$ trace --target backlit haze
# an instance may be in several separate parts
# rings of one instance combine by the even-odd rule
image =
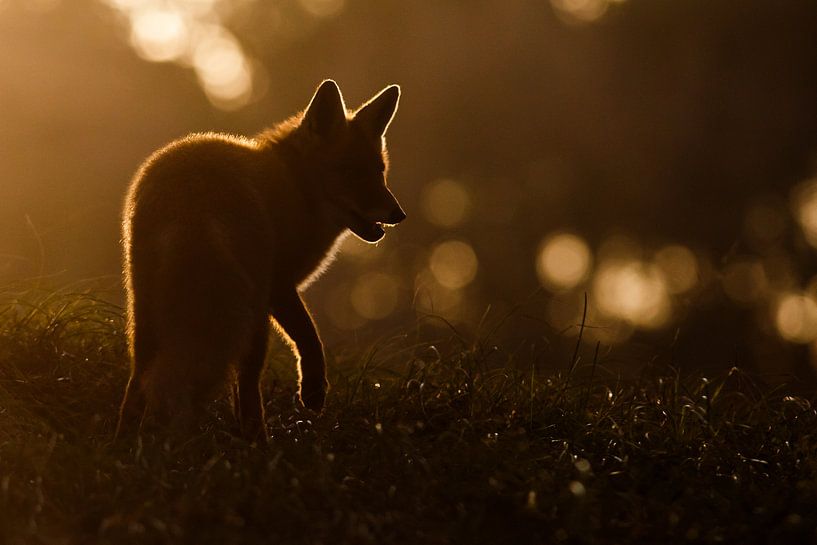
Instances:
[[[811,374],[817,340],[817,6],[812,0],[778,3],[718,1],[598,0],[411,2],[400,0],[0,0],[0,284],[45,277],[52,286],[96,277],[115,287],[120,268],[119,211],[128,179],[150,151],[189,132],[209,130],[251,134],[304,108],[318,82],[329,76],[338,82],[352,108],[389,83],[401,83],[404,97],[388,135],[391,158],[390,184],[409,218],[376,246],[348,238],[338,262],[306,295],[328,344],[376,337],[430,313],[467,332],[511,312],[509,336],[542,340],[575,339],[587,305],[583,338],[625,361],[631,352],[672,353],[680,364],[707,367],[742,365],[765,372]]]

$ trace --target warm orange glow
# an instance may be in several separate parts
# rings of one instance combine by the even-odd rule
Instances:
[[[346,258],[359,261],[371,261],[380,257],[384,254],[384,250],[387,246],[388,242],[377,244],[371,244],[364,241],[355,236],[347,236],[342,242],[339,251],[341,258]]]
[[[454,227],[464,223],[470,211],[471,203],[470,197],[463,184],[451,179],[439,179],[428,185],[423,192],[422,201],[423,209],[426,217],[431,223],[443,227]]]
[[[669,320],[671,308],[666,282],[659,268],[636,261],[613,261],[603,263],[596,274],[593,285],[593,295],[595,303],[601,312],[607,315],[623,319],[638,327],[655,328],[663,326]]]
[[[557,15],[567,23],[577,23],[592,22],[597,20],[602,17],[610,5],[623,3],[627,0],[551,0],[551,3]]]
[[[678,245],[671,245],[663,248],[656,253],[654,259],[655,264],[661,271],[666,281],[667,288],[670,293],[677,294],[685,293],[695,287],[698,281],[698,264],[694,253],[686,247]]]
[[[575,337],[581,330],[584,339],[590,342],[601,342],[605,344],[619,343],[627,340],[633,332],[633,325],[621,318],[604,314],[597,308],[595,300],[590,302],[585,319],[585,326],[583,332],[581,327],[584,310],[584,293],[577,291],[562,291],[554,295],[548,302],[546,312],[548,322],[555,328]]]
[[[233,110],[246,105],[252,97],[254,90],[259,88],[251,59],[247,57],[236,37],[229,31],[221,19],[224,12],[216,0],[170,0],[159,3],[147,0],[104,0],[110,5],[127,17],[130,27],[130,43],[137,54],[143,59],[154,62],[174,62],[194,69],[200,84],[211,103],[222,109]]]
[[[443,287],[454,290],[462,288],[471,283],[476,275],[478,267],[478,259],[473,249],[468,243],[457,240],[450,240],[437,245],[432,252],[429,263],[429,267],[436,281]]]
[[[569,490],[573,495],[578,498],[583,498],[586,494],[586,488],[584,484],[579,481],[571,481],[568,486]]]
[[[801,48],[742,48],[742,65],[759,67],[703,88],[688,73],[710,74],[722,56],[685,56],[698,35],[686,31],[707,9],[687,6],[671,13],[626,0],[546,0],[542,3],[497,3],[480,10],[464,3],[431,3],[421,8],[372,8],[346,0],[294,0],[287,2],[208,0],[0,0],[0,30],[5,41],[0,102],[8,113],[0,130],[8,145],[0,165],[0,280],[5,282],[65,269],[66,279],[118,272],[118,208],[130,171],[150,146],[196,130],[252,135],[297,112],[322,78],[336,78],[347,90],[350,109],[365,101],[364,89],[396,82],[403,87],[405,110],[386,136],[394,143],[390,188],[405,206],[408,222],[375,245],[350,235],[340,244],[337,269],[308,294],[316,319],[347,331],[362,326],[387,327],[416,295],[417,307],[476,322],[490,305],[489,319],[533,298],[536,319],[574,335],[588,296],[587,325],[582,340],[620,341],[647,328],[666,327],[664,334],[637,339],[661,342],[678,327],[686,344],[721,310],[744,317],[723,328],[737,339],[750,335],[747,352],[767,349],[766,337],[806,342],[817,285],[812,252],[817,251],[817,169],[809,171],[802,113],[813,80],[800,77],[809,59]],[[713,131],[688,117],[691,104],[712,102],[738,89],[750,89]],[[742,43],[753,44],[751,29],[762,28],[769,44],[791,29],[746,24]],[[761,77],[768,66],[794,66],[772,87]],[[655,39],[653,24],[660,22],[690,44]],[[104,159],[99,175],[89,176],[80,148]],[[676,168],[676,149],[711,149]],[[734,31],[725,15],[707,28],[713,38]],[[467,22],[467,33],[445,31],[454,20]],[[53,128],[59,137],[41,139],[40,125]],[[537,331],[525,315],[518,333]],[[308,223],[323,214],[317,196]],[[337,221],[352,219],[337,201]],[[346,205],[366,201],[368,190],[352,197]],[[631,54],[655,46],[655,56]],[[428,27],[420,41],[413,29]],[[662,130],[647,131],[658,119]]]
[[[775,324],[781,337],[791,342],[802,343],[808,343],[817,339],[817,304],[813,298],[800,294],[788,293],[781,296],[778,301],[774,313]]]
[[[365,274],[357,280],[350,294],[351,304],[357,314],[366,319],[375,320],[384,318],[391,314],[397,306],[398,294],[398,286],[394,278],[384,273],[375,272]]]
[[[597,20],[604,14],[608,7],[608,0],[551,0],[552,5],[558,14],[569,21],[582,22],[591,22]]]
[[[135,11],[131,21],[131,44],[139,55],[146,60],[157,62],[173,61],[182,57],[187,51],[189,44],[189,33],[188,24],[181,12],[172,9],[156,8]]]
[[[234,109],[246,104],[251,96],[252,88],[252,75],[250,67],[236,39],[230,34],[219,28],[211,28],[199,40],[194,49],[192,60],[198,78],[208,96],[213,103],[225,109]]]
[[[537,256],[536,269],[541,283],[545,286],[555,290],[573,288],[586,279],[590,270],[592,258],[589,247],[583,239],[576,235],[568,233],[560,233],[549,237],[542,242]]]
[[[794,212],[806,238],[811,245],[817,247],[817,178],[805,181],[793,193],[794,197],[793,200]]]

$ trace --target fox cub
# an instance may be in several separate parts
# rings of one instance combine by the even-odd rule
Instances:
[[[131,373],[120,411],[117,435],[139,426],[146,412],[179,425],[190,425],[203,406],[230,377],[235,377],[234,409],[243,436],[264,442],[266,435],[259,382],[272,321],[288,339],[298,359],[299,395],[303,405],[317,412],[323,408],[328,385],[322,344],[312,319],[299,294],[327,264],[341,239],[350,231],[371,244],[384,237],[384,226],[399,224],[406,216],[386,184],[387,160],[384,135],[397,108],[401,89],[390,85],[355,111],[347,110],[336,82],[327,79],[318,88],[305,111],[251,138],[211,133],[189,135],[162,148],[144,162],[130,185],[124,209],[123,228]]]

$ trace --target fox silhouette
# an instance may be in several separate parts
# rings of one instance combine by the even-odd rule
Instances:
[[[347,110],[336,82],[327,79],[319,85],[306,110],[250,138],[216,133],[191,134],[153,153],[140,167],[129,186],[123,213],[124,268],[131,372],[120,410],[117,436],[140,426],[146,413],[187,428],[228,379],[234,380],[234,409],[243,437],[265,442],[264,411],[259,383],[271,327],[275,325],[289,342],[298,361],[299,399],[309,410],[322,411],[328,387],[322,342],[300,294],[330,262],[341,240],[350,232],[370,244],[384,237],[384,227],[398,224],[407,216],[386,185],[388,162],[384,136],[398,106],[400,87],[391,84],[355,111]]]

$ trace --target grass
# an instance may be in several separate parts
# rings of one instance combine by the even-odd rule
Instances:
[[[492,543],[808,543],[817,541],[817,415],[810,401],[770,389],[736,368],[717,378],[683,377],[673,368],[650,365],[638,379],[626,380],[605,374],[603,361],[565,361],[558,372],[548,372],[533,358],[492,348],[487,341],[415,326],[364,351],[339,356],[332,366],[333,387],[325,414],[317,419],[295,406],[293,366],[281,350],[272,355],[265,383],[270,446],[262,449],[236,438],[226,399],[215,402],[206,428],[187,438],[148,437],[112,444],[116,408],[128,373],[121,310],[84,292],[9,293],[0,307],[0,544],[168,543],[264,544],[269,543]]]

